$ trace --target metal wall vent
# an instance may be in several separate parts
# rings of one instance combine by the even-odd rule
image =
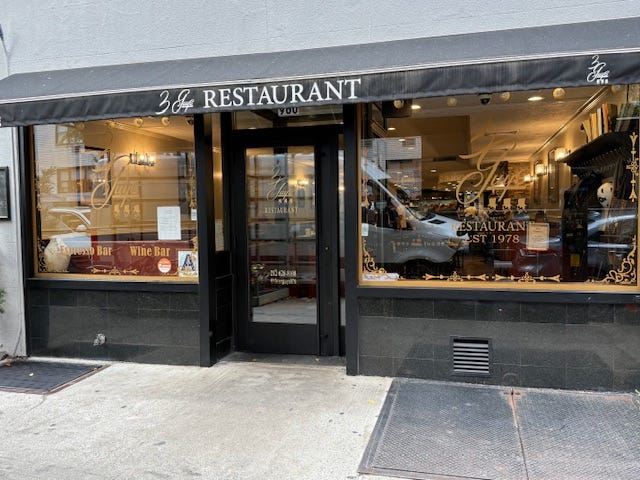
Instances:
[[[478,376],[490,376],[490,339],[467,338],[461,337],[452,337],[453,375]]]

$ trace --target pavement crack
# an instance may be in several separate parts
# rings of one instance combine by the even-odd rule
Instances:
[[[521,453],[523,461],[523,465],[525,474],[525,479],[530,480],[529,474],[526,454],[524,445],[518,420],[517,412],[516,397],[520,395],[514,391],[516,390],[512,389],[511,388],[509,396],[509,405],[511,409],[512,414],[515,428],[517,435]]]
[[[43,405],[43,403],[47,400],[47,396],[45,395],[41,395],[41,399],[39,403],[30,408],[30,409],[26,411],[28,412],[26,413],[31,412],[36,409]]]

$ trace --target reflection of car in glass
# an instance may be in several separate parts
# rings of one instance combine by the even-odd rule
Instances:
[[[637,216],[635,211],[621,210],[604,215],[599,211],[589,211],[587,230],[587,262],[590,276],[601,277],[609,270],[618,267],[624,258],[626,258],[633,248],[633,237],[637,231]],[[512,270],[513,275],[521,275],[527,273],[533,276],[546,276],[563,275],[563,260],[562,235],[558,228],[558,233],[549,239],[549,249],[542,251],[530,250],[523,248],[518,250],[513,261]]]
[[[459,221],[431,212],[425,216],[418,213],[410,207],[407,201],[399,200],[407,192],[398,193],[397,186],[383,179],[378,179],[374,174],[367,182],[367,202],[362,206],[363,236],[367,250],[379,266],[384,266],[387,270],[399,273],[406,278],[420,278],[426,274],[449,274],[453,269],[453,259],[456,253],[467,246],[468,235],[457,235],[460,225]]]
[[[89,218],[90,209],[86,207],[52,207],[43,212],[41,219],[42,225],[43,240],[49,239],[43,251],[43,258],[48,272],[63,272],[68,270],[72,259],[87,258],[91,247],[91,239],[88,233],[91,227],[91,222]]]
[[[80,232],[89,230],[91,227],[91,223],[89,216],[91,209],[87,207],[79,207],[75,208],[67,207],[54,207],[46,210],[42,216],[42,231],[48,234],[62,234],[72,232]]]
[[[628,256],[633,247],[633,237],[637,235],[637,216],[635,212],[625,211],[619,211],[612,215],[605,216],[599,215],[593,216],[593,220],[588,225],[587,233],[588,263],[590,268],[594,274],[606,273],[610,268],[618,268],[623,260]]]

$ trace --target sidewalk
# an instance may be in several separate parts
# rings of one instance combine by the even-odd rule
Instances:
[[[0,454],[0,478],[11,480],[195,479],[218,480],[333,480],[358,478],[357,469],[392,379],[375,377],[347,377],[343,366],[336,366],[224,361],[210,368],[165,366],[121,363],[114,364],[49,396],[0,391],[0,422],[3,438]]]
[[[404,379],[346,376],[341,359],[316,359],[312,357],[265,357],[236,354],[210,368],[115,363],[52,394],[44,395],[0,391],[0,423],[4,439],[0,451],[0,480],[139,480],[154,479],[255,480],[387,480],[386,474],[418,479],[585,480],[640,479],[640,398],[636,395],[500,387]]]

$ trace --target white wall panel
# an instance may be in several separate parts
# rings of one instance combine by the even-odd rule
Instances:
[[[17,174],[16,168],[13,163],[13,151],[11,133],[11,129],[0,129],[0,166],[9,166],[10,184],[10,199],[11,217],[9,221],[4,220],[0,221],[0,288],[5,290],[4,313],[0,313],[0,358],[5,351],[11,355],[25,355],[24,316],[23,288],[21,253],[22,247],[18,242],[18,232],[19,228],[16,192],[17,188],[15,181]]]
[[[0,12],[0,23],[4,30],[10,55],[11,72],[16,72],[193,57],[213,56],[307,48],[505,29],[640,16],[640,3],[636,0],[587,1],[559,0],[487,2],[483,0],[422,1],[326,0],[318,3],[305,0],[236,0],[228,1],[185,0],[178,2],[167,0],[77,0],[55,1],[29,0],[4,0]]]

